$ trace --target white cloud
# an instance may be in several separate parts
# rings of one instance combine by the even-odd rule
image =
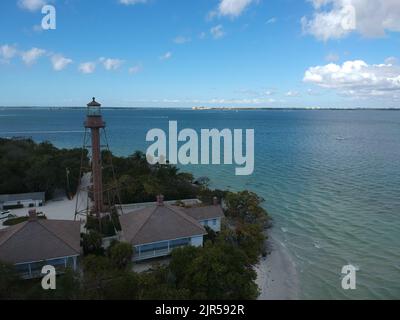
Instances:
[[[319,91],[316,91],[312,89],[307,89],[307,94],[311,96],[317,96],[321,94]]]
[[[270,98],[269,99],[253,98],[215,98],[205,99],[194,99],[188,98],[184,99],[176,98],[153,99],[149,100],[147,99],[143,99],[132,101],[124,101],[123,103],[124,105],[131,104],[136,105],[134,104],[138,102],[143,103],[156,103],[177,104],[179,103],[188,105],[189,104],[204,106],[207,105],[219,105],[223,106],[240,105],[245,105],[250,106],[252,105],[261,107],[262,106],[266,106],[270,104],[277,104],[284,103],[286,100],[278,100]]]
[[[255,97],[265,97],[272,96],[276,94],[276,91],[273,89],[260,89],[262,90],[254,89],[238,89],[240,90],[236,90],[235,92],[243,95]]]
[[[337,62],[340,58],[338,54],[333,53],[329,53],[325,58],[326,61],[329,62]]]
[[[67,67],[67,66],[73,62],[72,60],[63,56],[59,54],[56,54],[51,57],[51,62],[54,70],[56,71],[60,71]]]
[[[142,4],[147,2],[147,0],[119,0],[119,4],[120,3],[124,5],[131,5]]]
[[[45,54],[46,52],[45,50],[37,48],[33,48],[29,50],[21,53],[21,56],[24,63],[29,66],[34,64],[37,60],[39,58]]]
[[[90,74],[94,72],[96,68],[96,63],[94,62],[85,62],[80,64],[78,69],[81,73],[86,74]]]
[[[300,95],[301,94],[297,91],[288,91],[285,95],[288,97],[299,97]]]
[[[355,7],[346,0],[311,0],[316,2],[314,5],[317,11],[314,14],[313,18],[310,20],[303,16],[301,20],[303,32],[314,35],[317,39],[326,41],[332,38],[335,39],[341,38],[356,29],[356,12]],[[333,8],[329,11],[322,11],[319,9],[331,1]]]
[[[170,52],[166,52],[166,53],[161,56],[160,55],[160,60],[167,60],[171,58],[172,57],[172,53]]]
[[[105,58],[103,57],[98,60],[103,64],[103,65],[106,70],[111,71],[119,69],[124,62],[123,60],[117,59]]]
[[[252,96],[257,97],[255,96],[259,96],[262,94],[258,91],[253,89],[239,89],[241,90],[236,90],[235,92],[246,95],[247,96]]]
[[[182,36],[177,36],[174,40],[173,39],[174,43],[179,44],[183,44],[191,41],[192,40],[188,37]]]
[[[313,4],[314,10],[313,18],[302,17],[303,32],[311,34],[320,40],[325,40],[342,38],[355,31],[366,37],[377,37],[384,36],[386,31],[400,32],[400,0],[386,0],[382,1],[372,0],[307,0]]]
[[[142,66],[140,65],[136,65],[130,68],[129,69],[129,73],[132,74],[136,74],[142,71]]]
[[[347,61],[340,65],[331,63],[323,66],[310,67],[305,73],[303,80],[305,82],[312,83],[324,88],[336,90],[339,94],[349,96],[358,97],[378,96],[392,98],[398,98],[400,93],[400,66],[389,64],[368,64],[360,59],[353,61]]]
[[[266,24],[273,24],[277,22],[277,18],[275,17],[273,17],[269,19],[266,21]]]
[[[266,99],[260,98],[241,98],[237,99],[229,98],[216,98],[207,100],[202,100],[198,101],[201,103],[214,104],[224,104],[228,105],[232,104],[245,105],[263,105],[273,103],[281,103],[285,101],[283,100],[278,100],[271,98]]]
[[[389,57],[385,59],[385,64],[396,65],[398,64],[398,60],[397,58],[392,56],[393,57]]]
[[[220,3],[218,7],[218,14],[221,16],[229,16],[234,18],[240,16],[244,11],[253,1],[254,0],[220,0]]]
[[[218,39],[223,37],[225,34],[225,30],[224,32],[223,27],[222,25],[218,25],[216,26],[211,28],[210,31],[210,32],[214,39]]]
[[[23,9],[31,11],[35,11],[40,9],[47,3],[43,0],[19,0],[18,2],[18,6]]]
[[[0,59],[7,61],[11,59],[17,54],[17,50],[15,46],[6,44],[1,46],[0,47]]]

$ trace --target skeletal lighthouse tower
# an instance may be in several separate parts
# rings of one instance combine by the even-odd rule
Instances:
[[[81,182],[77,193],[75,219],[77,215],[92,216],[100,218],[108,214],[112,213],[115,208],[115,202],[119,199],[114,169],[112,163],[112,157],[108,145],[107,137],[105,129],[106,125],[101,114],[101,104],[95,101],[95,97],[91,102],[87,104],[87,110],[86,119],[84,123],[85,131],[82,156],[82,160],[80,172]],[[103,171],[110,170],[108,175],[113,180],[110,187],[103,185]],[[88,155],[90,163],[89,166],[85,165],[85,154]]]
[[[105,123],[102,118],[100,110],[101,104],[97,103],[93,97],[93,101],[87,104],[87,115],[85,123],[85,128],[91,130],[92,158],[91,160],[92,164],[92,176],[93,186],[92,190],[93,194],[93,202],[92,213],[99,217],[104,210],[103,205],[103,196],[102,173],[101,148],[100,139],[100,129],[105,129]]]

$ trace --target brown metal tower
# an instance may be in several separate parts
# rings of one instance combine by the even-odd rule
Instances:
[[[98,217],[100,217],[102,212],[104,211],[103,204],[103,196],[102,173],[101,147],[100,140],[100,129],[105,129],[105,123],[103,120],[100,109],[101,105],[95,101],[93,97],[93,101],[87,104],[87,115],[85,123],[85,128],[91,130],[92,163],[93,199],[93,203],[92,213]]]
[[[116,202],[120,203],[118,188],[114,168],[112,164],[112,158],[105,129],[106,125],[101,114],[101,104],[94,99],[87,105],[86,119],[84,123],[85,130],[80,173],[81,182],[77,192],[76,202],[75,219],[77,215],[90,216],[101,218],[114,212],[118,213],[115,209]],[[108,173],[108,179],[113,181],[107,185],[103,185],[103,174]],[[86,154],[90,161],[89,168],[85,163]]]

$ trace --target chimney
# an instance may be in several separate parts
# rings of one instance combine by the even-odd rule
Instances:
[[[164,204],[164,196],[160,194],[161,195],[157,195],[157,205],[159,206],[163,206]]]
[[[217,206],[218,204],[219,206],[219,202],[217,197],[215,197],[217,196],[213,197],[213,205]]]
[[[30,210],[29,211],[29,221],[36,221],[37,219],[37,214],[36,209],[32,209]]]

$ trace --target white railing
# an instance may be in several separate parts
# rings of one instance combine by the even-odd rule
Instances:
[[[138,253],[140,254],[135,254],[133,260],[135,261],[139,261],[153,258],[165,256],[170,254],[174,249],[187,246],[188,245],[180,245],[182,246],[171,247],[163,249],[154,250],[143,252]]]
[[[150,251],[142,252],[139,254],[134,256],[134,261],[138,261],[152,258],[164,256],[168,255],[171,251],[172,250],[166,249],[163,249],[159,250],[154,250]]]

